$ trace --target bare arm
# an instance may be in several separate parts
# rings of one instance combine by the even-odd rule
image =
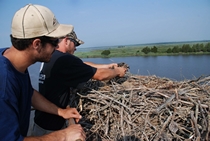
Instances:
[[[37,137],[26,137],[25,136],[24,141],[74,141],[78,139],[82,139],[80,140],[85,141],[86,136],[84,131],[81,126],[82,125],[76,124],[72,125],[70,125],[70,126],[62,130],[60,130],[53,132],[52,133]]]
[[[86,136],[84,131],[80,124],[74,124],[76,125],[72,125],[64,129],[53,132],[52,133],[37,137],[26,137],[25,136],[24,141],[75,141],[76,139],[80,139],[83,141],[85,141]],[[53,114],[61,116],[66,119],[73,118],[71,117],[78,119],[76,118],[80,119],[81,117],[81,116],[77,111],[75,108],[71,108],[67,107],[68,108],[64,109],[58,107],[54,104],[49,101],[38,92],[35,89],[32,98],[32,106],[36,109]]]
[[[96,73],[94,74],[93,79],[102,81],[104,80],[108,80],[113,78],[117,76],[122,77],[124,76],[127,70],[127,68],[121,67],[116,67],[113,69],[107,69],[101,68],[97,69]]]
[[[53,114],[58,115],[66,119],[72,118],[81,119],[81,116],[75,108],[69,108],[63,109],[58,107],[54,104],[49,101],[38,92],[39,91],[34,90],[34,92],[32,98],[32,105],[35,109],[45,112]]]
[[[108,69],[109,68],[110,69],[114,68],[118,66],[117,63],[105,64],[97,64],[90,62],[83,62],[86,64],[93,67],[98,68],[107,68]]]

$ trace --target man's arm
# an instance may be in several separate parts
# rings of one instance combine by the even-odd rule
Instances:
[[[118,66],[118,64],[117,63],[105,64],[97,64],[90,62],[83,62],[86,64],[93,67],[98,68],[103,68],[112,69]]]
[[[93,77],[92,77],[93,79],[102,81],[105,80],[109,80],[117,76],[122,77],[124,76],[127,70],[127,68],[121,67],[116,67],[113,69],[109,69],[101,68],[97,69],[97,70]]]
[[[58,107],[54,104],[49,101],[38,92],[39,91],[34,90],[32,98],[32,105],[35,109],[45,112],[53,114],[58,115],[66,119],[73,118],[77,119],[81,119],[81,116],[75,108],[69,108],[63,109]]]

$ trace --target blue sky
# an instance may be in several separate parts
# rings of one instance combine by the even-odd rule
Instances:
[[[140,44],[149,43],[166,42],[187,41],[210,40],[210,0],[0,0],[0,47],[7,47],[11,46],[10,40],[9,36],[11,32],[11,21],[14,14],[17,10],[29,3],[42,5],[48,7],[55,15],[58,21],[63,24],[70,24],[74,25],[75,33],[76,31],[78,37],[86,43],[80,47],[112,46],[121,45]]]

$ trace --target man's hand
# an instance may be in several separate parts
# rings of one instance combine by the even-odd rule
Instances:
[[[119,67],[123,67],[129,69],[130,69],[129,65],[123,62],[119,63],[116,65]]]
[[[119,71],[119,75],[117,76],[121,77],[124,77],[128,69],[124,67],[116,67],[115,69]]]
[[[66,109],[63,109],[59,108],[58,115],[64,118],[65,119],[74,118],[77,123],[82,117],[76,109],[77,108],[70,108],[68,105]]]
[[[74,141],[78,140],[85,141],[86,137],[85,133],[83,129],[80,124],[75,124],[68,126],[65,130],[66,136],[66,140],[64,141]]]

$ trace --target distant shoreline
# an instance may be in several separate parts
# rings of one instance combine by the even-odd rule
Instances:
[[[210,40],[200,40],[196,41],[184,41],[170,42],[164,42],[150,43],[135,44],[120,45],[106,46],[101,46],[95,47],[97,46],[93,47],[82,47],[82,46],[77,49],[79,49],[83,50],[84,49],[90,48],[94,49],[93,48],[97,49],[104,48],[117,48],[119,46],[144,46],[159,45],[165,45],[169,44],[167,45],[183,44],[187,44],[200,43],[206,43],[210,42]]]
[[[192,52],[182,53],[184,52],[176,53],[169,53],[165,52],[170,48],[174,48],[172,47],[176,46],[180,47],[187,44],[190,46],[192,46],[196,44],[203,44],[204,46],[208,43],[210,43],[210,40],[204,40],[202,41],[197,41],[179,42],[171,42],[153,43],[144,44],[128,45],[110,46],[99,47],[81,48],[77,48],[77,51],[75,52],[75,56],[77,56],[80,58],[102,58],[119,57],[123,57],[142,56],[162,56],[181,55],[209,55],[210,53],[210,52]],[[143,51],[142,53],[142,49],[146,47],[151,48],[155,46],[159,50],[155,53],[151,52],[147,54],[146,55]],[[104,50],[109,50],[110,52],[110,54],[106,56],[101,54]]]

